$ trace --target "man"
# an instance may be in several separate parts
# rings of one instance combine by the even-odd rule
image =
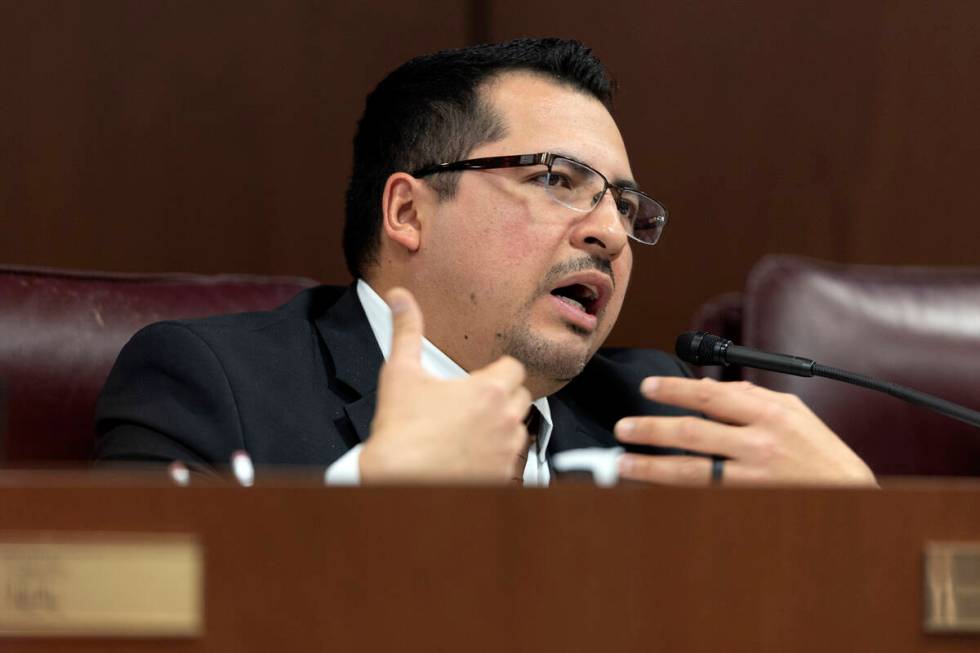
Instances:
[[[563,449],[618,444],[652,447],[622,458],[622,476],[656,482],[738,482],[875,483],[869,469],[797,399],[752,386],[685,379],[679,363],[657,351],[596,353],[617,320],[629,280],[634,250],[655,243],[666,221],[666,209],[636,187],[622,138],[608,108],[612,87],[603,66],[579,43],[542,38],[450,51],[413,59],[386,77],[370,96],[357,132],[344,235],[345,256],[357,284],[343,292],[323,287],[306,292],[275,312],[155,325],[138,333],[122,352],[98,405],[99,457],[110,460],[181,460],[199,466],[225,463],[234,449],[247,449],[258,463],[329,465],[328,482],[472,480],[548,484],[548,456]]]

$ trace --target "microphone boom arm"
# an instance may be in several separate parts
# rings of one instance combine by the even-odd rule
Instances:
[[[837,368],[814,364],[814,375],[839,381],[882,392],[916,405],[921,406],[976,427],[980,427],[980,412],[968,408],[933,395],[891,382],[879,380]]]
[[[800,357],[762,351],[736,345],[731,341],[705,332],[700,331],[682,333],[676,340],[676,353],[683,360],[698,366],[719,365],[735,365],[806,377],[818,376],[844,382],[885,393],[913,404],[924,407],[974,426],[980,428],[980,412],[965,407],[935,396],[897,384],[872,378],[837,368],[821,365],[812,360]]]

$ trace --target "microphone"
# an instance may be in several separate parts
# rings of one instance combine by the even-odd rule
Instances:
[[[710,365],[738,365],[788,374],[807,377],[813,376],[816,363],[812,360],[794,356],[766,352],[736,345],[731,341],[703,331],[684,333],[677,337],[675,348],[677,354],[682,360],[699,366]]]
[[[837,368],[822,365],[810,359],[784,354],[767,352],[736,345],[731,341],[703,331],[690,331],[682,334],[676,339],[675,350],[678,357],[687,362],[698,366],[717,365],[737,365],[805,377],[818,376],[848,383],[885,393],[913,404],[925,407],[976,427],[980,427],[980,413],[944,399],[897,384],[872,378]]]

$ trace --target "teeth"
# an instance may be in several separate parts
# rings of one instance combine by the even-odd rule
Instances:
[[[584,312],[585,308],[583,304],[569,297],[565,296],[558,296],[559,299],[572,306]]]

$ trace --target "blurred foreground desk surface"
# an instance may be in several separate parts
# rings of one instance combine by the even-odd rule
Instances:
[[[649,651],[980,651],[980,634],[925,632],[924,595],[966,611],[980,609],[980,589],[924,583],[924,552],[929,542],[980,542],[980,481],[908,481],[885,483],[885,490],[613,488],[567,485],[544,490],[470,487],[333,489],[296,479],[262,479],[253,489],[217,484],[174,487],[154,477],[11,471],[0,474],[0,543],[7,543],[0,619],[24,610],[56,624],[61,592],[79,592],[71,559],[28,563],[16,557],[17,545],[49,546],[78,544],[132,542],[192,542],[200,554],[200,629],[196,635],[138,637],[0,637],[3,653],[47,651],[290,651],[294,650]],[[140,585],[139,573],[113,559],[119,552],[108,545],[95,550],[108,584]],[[968,559],[963,568],[977,580],[980,572]]]

